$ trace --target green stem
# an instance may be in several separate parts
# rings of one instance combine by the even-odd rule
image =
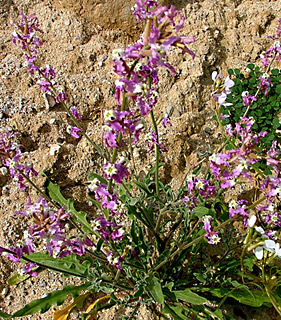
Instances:
[[[81,133],[89,142],[95,149],[98,153],[100,155],[106,158],[106,154],[105,153],[98,144],[95,143],[86,133],[82,128],[79,122],[72,114],[69,108],[64,101],[62,104],[70,117],[77,127],[82,130]]]
[[[150,272],[150,274],[154,272],[152,271],[157,271],[158,270],[164,265],[168,262],[172,260],[176,255],[194,245],[195,244],[196,244],[205,238],[205,234],[203,234],[203,235],[197,238],[192,241],[187,243],[187,242],[184,243],[175,250],[169,257],[153,268]],[[222,223],[213,230],[215,232],[228,224],[234,221],[234,219],[229,219]]]
[[[156,194],[159,199],[160,198],[159,183],[159,147],[158,142],[159,144],[158,130],[156,121],[154,115],[153,111],[151,109],[150,113],[154,129],[154,131],[156,135],[157,144],[155,146],[156,159],[155,168],[155,176]]]

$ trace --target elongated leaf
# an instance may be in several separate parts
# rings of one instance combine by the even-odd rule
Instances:
[[[44,186],[47,192],[48,196],[62,206],[66,206],[67,202],[67,201],[62,194],[59,186],[51,182],[51,181],[47,176],[45,173],[42,173],[43,176],[47,178],[44,184]]]
[[[74,202],[72,199],[68,199],[67,202],[67,211],[75,220],[81,224],[82,224],[84,232],[93,233],[92,229],[91,231],[91,226],[88,222],[86,217],[87,215],[87,213],[82,211],[77,211],[74,207]]]
[[[51,293],[50,293],[45,297],[41,299],[35,300],[28,304],[23,308],[18,311],[12,315],[12,318],[21,317],[29,315],[32,315],[38,312],[43,313],[49,310],[51,306],[56,305],[60,305],[65,301],[66,297],[70,294],[74,297],[75,297],[80,294],[81,291],[87,289],[88,286],[89,288],[90,283],[87,283],[80,286],[78,286],[70,285],[65,287],[61,290],[57,290]]]
[[[15,285],[16,285],[30,278],[31,276],[27,274],[21,275],[17,273],[15,274],[7,280],[7,284],[12,286]],[[44,269],[37,266],[37,267],[32,268],[32,270],[37,272],[38,273],[43,271]]]
[[[235,290],[226,288],[201,288],[200,291],[203,292],[208,292],[212,294],[217,297],[221,298],[226,297],[224,296],[230,297],[240,302],[240,303],[254,307],[260,307],[263,305],[269,306],[270,304],[270,300],[266,294],[260,291],[251,291],[249,292],[244,290],[236,289]]]
[[[177,291],[173,291],[173,293],[175,294],[177,301],[178,299],[192,304],[195,305],[202,305],[208,301],[207,299],[195,293],[188,289],[184,289],[186,290]]]
[[[141,183],[137,181],[133,181],[136,186],[140,188],[139,189],[143,190],[148,196],[152,196],[152,193],[146,185]]]
[[[91,231],[91,226],[88,222],[86,218],[86,213],[82,211],[77,211],[74,206],[74,203],[72,199],[65,199],[60,190],[59,186],[51,182],[51,181],[43,172],[43,175],[47,178],[45,183],[44,185],[49,196],[51,198],[55,201],[61,206],[65,206],[68,213],[74,218],[76,222],[78,222],[82,225],[85,232],[88,232],[93,233],[92,229]]]
[[[157,302],[162,304],[163,302],[164,304],[164,296],[163,294],[161,285],[157,278],[154,276],[152,277],[151,277],[149,281],[148,290],[152,296],[155,300]]]
[[[18,284],[26,280],[31,277],[31,276],[27,274],[21,275],[17,273],[15,274],[7,280],[7,284],[13,286]]]
[[[89,274],[89,270],[90,262],[88,261],[80,262],[75,254],[70,255],[66,257],[60,258],[55,258],[51,257],[46,253],[31,253],[30,255],[26,256],[34,262],[43,267],[48,268],[54,271],[61,272],[65,274],[86,278]]]
[[[3,319],[8,319],[12,318],[12,315],[7,314],[0,311],[0,317],[5,318]]]
[[[171,315],[174,320],[191,320],[188,318],[184,315],[182,313],[184,310],[182,306],[174,306],[166,304],[165,303],[165,307],[162,310],[163,313]]]

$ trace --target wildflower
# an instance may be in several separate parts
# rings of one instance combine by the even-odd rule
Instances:
[[[112,121],[116,119],[116,114],[114,110],[108,110],[104,111],[104,117],[105,123]]]
[[[211,223],[212,217],[208,215],[206,215],[202,217],[202,220],[204,224],[203,229],[204,230],[208,233],[206,234],[210,234],[211,232]]]
[[[215,244],[215,245],[219,243],[221,239],[218,235],[218,232],[214,232],[216,233],[213,233],[207,236],[208,240],[208,243],[211,244]]]
[[[217,70],[212,73],[212,79],[214,82],[214,90],[211,94],[211,96],[215,101],[219,103],[220,107],[222,105],[232,105],[229,103],[225,103],[227,96],[227,95],[231,93],[231,89],[229,89],[235,85],[235,84],[229,77],[229,76],[225,79],[223,81],[223,74],[218,74]]]
[[[70,109],[72,116],[73,114],[74,118],[80,121],[82,118],[81,114],[78,112],[76,108],[71,108],[71,111]]]
[[[117,174],[118,173],[118,169],[116,168],[115,164],[107,163],[104,167],[105,174],[107,178],[112,178],[112,176]]]
[[[245,106],[249,106],[252,100],[253,101],[257,101],[257,98],[251,95],[250,95],[248,91],[244,91],[243,93],[242,91],[243,105]]]
[[[73,137],[78,139],[79,138],[80,138],[79,134],[77,133],[82,132],[82,129],[76,127],[70,126],[68,126],[67,129],[67,133],[71,134]]]
[[[92,192],[96,191],[100,184],[100,181],[96,178],[95,178],[91,181],[90,182],[90,183],[88,187],[88,189]]]
[[[264,74],[260,76],[260,82],[257,88],[261,90],[262,91],[264,91],[264,94],[267,95],[269,88],[273,86],[273,84],[270,80],[270,75],[269,75],[266,73],[264,73]]]
[[[67,100],[67,96],[64,90],[64,88],[58,88],[57,93],[57,95],[55,99],[57,103],[63,102]]]

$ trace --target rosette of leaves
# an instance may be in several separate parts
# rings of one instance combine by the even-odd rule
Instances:
[[[267,131],[268,133],[263,139],[261,143],[262,148],[270,149],[273,140],[277,140],[279,142],[280,138],[280,134],[278,130],[281,125],[278,116],[280,114],[281,94],[281,70],[277,69],[272,69],[269,73],[271,82],[274,84],[268,90],[267,96],[261,90],[256,97],[258,101],[253,101],[246,116],[249,117],[254,117],[255,123],[252,128],[253,132],[258,133],[262,131]],[[260,76],[263,74],[258,66],[248,63],[249,73],[246,74],[242,73],[240,69],[229,69],[228,72],[235,84],[232,88],[232,92],[228,96],[226,102],[233,104],[228,106],[221,106],[221,113],[224,115],[228,115],[230,116],[223,121],[223,125],[231,124],[233,125],[237,122],[239,122],[241,117],[245,114],[247,107],[243,105],[243,100],[242,93],[246,91],[251,95],[255,96],[258,90],[257,88],[260,82]]]

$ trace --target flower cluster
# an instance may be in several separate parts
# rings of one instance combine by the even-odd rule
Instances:
[[[263,259],[263,258],[265,254],[264,250],[265,250],[271,254],[275,255],[281,258],[281,251],[279,242],[275,242],[277,239],[276,235],[276,231],[274,231],[270,230],[266,232],[262,227],[256,225],[257,218],[254,214],[249,220],[248,218],[248,224],[250,228],[254,227],[255,233],[255,238],[256,242],[255,242],[253,251],[257,259],[259,260]]]
[[[0,155],[3,165],[10,174],[12,178],[16,183],[20,190],[26,190],[26,181],[25,176],[29,179],[32,175],[36,176],[38,175],[37,171],[33,168],[32,164],[23,165],[19,163],[22,156],[21,152],[20,147],[14,140],[16,133],[12,133],[7,131],[0,133]]]
[[[37,54],[38,53],[37,49],[44,44],[36,34],[39,33],[44,33],[39,27],[38,17],[34,14],[27,16],[21,11],[22,21],[19,23],[14,22],[14,24],[17,28],[17,31],[13,32],[12,36],[13,38],[13,43],[16,45],[20,44],[22,50],[24,54],[25,60],[24,65],[27,69],[30,75],[35,76],[35,72],[37,73],[36,77],[39,77],[38,83],[41,89],[44,93],[48,93],[54,96],[57,103],[63,103],[67,100],[67,96],[64,87],[57,88],[54,86],[56,74],[53,68],[47,64],[46,66],[42,67],[39,66]],[[70,126],[67,132],[76,138],[80,137],[78,133],[82,131],[81,129],[76,126]],[[76,120],[81,120],[81,116],[74,107],[69,112],[71,117],[72,115]]]
[[[218,235],[218,232],[216,232],[212,231],[212,227],[211,222],[213,218],[211,216],[207,215],[205,217],[204,215],[202,219],[203,223],[203,230],[206,231],[206,235],[204,236],[208,239],[208,243],[211,244],[217,244],[219,243],[221,239]]]
[[[267,38],[272,38],[270,39],[274,40],[272,47],[271,47],[267,50],[261,54],[262,62],[262,63],[264,67],[268,67],[271,61],[272,61],[275,59],[277,61],[281,61],[281,46],[280,42],[281,28],[281,19],[279,19],[279,25],[276,32],[276,36],[270,36]]]
[[[225,153],[214,154],[209,158],[210,162],[210,168],[216,179],[220,180],[221,188],[225,189],[234,187],[237,181],[240,176],[247,178],[251,181],[251,176],[249,172],[251,166],[259,160],[256,147],[261,138],[263,138],[268,132],[262,132],[258,134],[254,134],[250,131],[255,121],[251,118],[241,117],[241,124],[237,122],[233,131],[232,128],[228,128],[228,133],[230,137],[235,137],[240,140],[240,147],[235,149],[230,150]]]
[[[44,33],[39,27],[38,17],[34,14],[27,16],[21,11],[22,21],[19,23],[13,23],[17,27],[17,31],[13,32],[12,36],[13,38],[13,42],[15,45],[20,44],[25,58],[24,66],[26,66],[30,74],[34,75],[35,70],[41,78],[39,81],[39,85],[42,91],[51,93],[55,94],[56,102],[62,102],[67,99],[66,95],[63,89],[56,90],[53,86],[53,81],[56,76],[55,72],[52,67],[48,65],[40,68],[36,62],[37,56],[37,49],[44,44],[37,35],[38,32],[42,34]]]
[[[26,206],[26,210],[14,212],[15,214],[19,214],[24,217],[31,217],[33,224],[24,232],[23,239],[18,242],[15,246],[7,250],[2,248],[2,250],[9,259],[14,262],[20,262],[23,255],[28,255],[31,253],[35,252],[36,247],[41,240],[50,256],[59,258],[67,256],[73,253],[80,256],[85,255],[85,246],[93,247],[92,241],[83,235],[79,235],[68,239],[66,233],[68,228],[66,223],[70,217],[63,207],[59,209],[54,209],[50,207],[46,200],[41,196],[36,202],[33,203],[29,197]],[[25,264],[25,272],[34,275],[34,273],[29,263]]]

